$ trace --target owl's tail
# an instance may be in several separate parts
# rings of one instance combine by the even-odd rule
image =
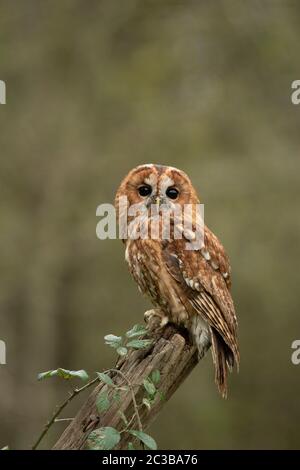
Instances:
[[[235,362],[234,355],[230,348],[225,342],[219,333],[213,328],[211,328],[211,332],[212,354],[213,360],[215,367],[215,381],[219,391],[223,398],[227,398],[227,381],[228,371],[232,371]]]

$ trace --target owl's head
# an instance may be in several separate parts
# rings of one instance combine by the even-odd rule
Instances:
[[[189,240],[194,240],[192,248],[187,249],[198,249],[198,239],[203,240],[201,218],[198,211],[199,200],[188,176],[182,171],[173,167],[151,164],[144,164],[132,169],[122,182],[117,192],[115,202],[121,235],[121,239],[132,238],[152,238],[157,239],[161,237],[165,239],[182,238],[182,235]]]
[[[199,200],[190,180],[188,176],[182,171],[176,168],[168,166],[152,164],[145,164],[137,167],[130,171],[123,180],[117,192],[116,199],[116,205],[117,209],[120,196],[127,196],[129,206],[141,203],[148,207],[158,203],[172,209],[175,203],[180,205],[191,204],[198,204]]]

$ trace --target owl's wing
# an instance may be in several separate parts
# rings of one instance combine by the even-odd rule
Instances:
[[[219,333],[233,353],[238,364],[239,361],[239,354],[237,340],[237,321],[234,307],[230,291],[231,282],[229,261],[223,247],[216,236],[205,226],[204,239],[204,247],[200,250],[186,250],[186,239],[174,240],[164,246],[163,253],[164,259],[168,270],[170,274],[181,286],[183,290],[185,299],[203,318],[212,327]]]

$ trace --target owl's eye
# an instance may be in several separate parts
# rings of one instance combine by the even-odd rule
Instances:
[[[148,196],[152,193],[152,189],[150,185],[141,185],[138,189],[138,191],[140,195],[140,196],[144,197]]]
[[[179,194],[179,192],[175,187],[169,186],[171,187],[167,188],[166,193],[167,197],[168,197],[173,200],[177,198]]]

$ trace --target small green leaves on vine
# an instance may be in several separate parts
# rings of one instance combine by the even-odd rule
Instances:
[[[84,381],[86,381],[90,378],[85,370],[72,371],[61,368],[58,368],[58,369],[45,372],[41,373],[38,374],[38,380],[42,380],[48,378],[56,376],[60,377],[66,380],[69,380],[73,378],[79,378]]]
[[[155,371],[154,369],[150,375],[150,377],[154,385],[157,385],[160,381],[160,371],[157,369],[155,369]]]
[[[117,348],[117,353],[121,356],[126,356],[128,351],[126,347],[122,346]]]
[[[144,387],[150,400],[153,400],[155,397],[156,392],[156,388],[154,384],[148,379],[144,379],[143,384]]]
[[[147,334],[147,329],[142,325],[136,324],[132,329],[126,332],[126,337],[129,338],[140,337],[145,336],[146,332]]]
[[[110,386],[114,386],[114,384],[112,380],[108,374],[101,372],[97,372],[97,374],[100,380],[101,381]]]
[[[155,369],[151,373],[145,380],[144,378],[143,384],[146,394],[143,399],[142,403],[150,412],[151,408],[151,407],[155,400],[158,395],[161,399],[163,399],[163,395],[161,391],[157,389],[157,385],[159,384],[160,380],[160,374],[159,370]]]
[[[105,385],[98,395],[96,401],[96,406],[99,414],[105,413],[113,404],[118,405],[115,408],[124,425],[122,429],[119,431],[112,427],[104,427],[95,430],[90,433],[87,440],[88,449],[103,450],[113,450],[120,442],[122,433],[130,434],[142,444],[150,449],[157,450],[157,445],[153,438],[143,432],[141,418],[139,413],[139,409],[144,406],[150,411],[153,403],[157,395],[162,396],[162,393],[156,388],[160,381],[160,374],[159,370],[153,370],[149,376],[142,383],[136,384],[132,384],[122,370],[114,368],[103,372],[96,372],[96,377],[83,386],[75,388],[57,409],[50,420],[46,424],[43,430],[35,443],[32,447],[33,451],[37,448],[41,441],[54,423],[58,421],[57,418],[63,410],[74,397],[91,386],[99,380]],[[126,356],[131,348],[136,350],[148,348],[153,342],[151,339],[143,338],[148,332],[145,326],[136,324],[125,333],[124,337],[109,334],[104,337],[105,343],[116,350],[117,354],[121,356]],[[38,380],[43,380],[52,377],[57,376],[67,380],[79,378],[85,382],[90,378],[85,370],[80,370],[74,371],[61,368],[44,372],[38,374]],[[127,396],[130,392],[134,410],[131,416],[126,416],[123,411],[117,409],[122,402],[122,398]],[[140,403],[137,403],[137,396],[134,390],[136,386],[143,387],[145,391]],[[128,450],[136,449],[131,441],[128,445]],[[136,423],[138,426],[139,430],[134,430],[130,429]],[[117,376],[122,379],[114,383],[113,378]]]
[[[119,337],[112,334],[110,334],[105,336],[104,337],[105,343],[110,346],[116,349],[120,346],[121,346],[122,342],[122,337]]]
[[[160,381],[160,374],[159,370],[153,370],[149,377],[145,379],[144,378],[143,384],[146,394],[142,402],[145,407],[149,410],[151,409],[151,406],[155,400],[155,399],[157,395],[161,396],[161,392],[156,388],[156,386]]]
[[[115,391],[113,395],[113,400],[117,402],[119,404],[121,403],[121,399],[120,390],[118,389],[116,390]]]
[[[96,402],[97,409],[99,413],[100,413],[104,412],[108,410],[110,406],[110,401],[107,392],[101,392],[98,396]]]
[[[141,442],[147,447],[152,450],[157,450],[157,445],[155,441],[152,437],[145,433],[141,431],[136,430],[132,430],[128,432],[130,433],[130,434],[139,439],[140,443]]]
[[[126,332],[125,338],[111,334],[104,336],[105,343],[115,349],[117,353],[121,356],[126,356],[129,348],[136,349],[143,349],[151,345],[153,341],[150,339],[142,339],[147,333],[147,329],[143,325],[135,324],[133,328]]]
[[[111,427],[103,427],[98,429],[91,432],[88,437],[87,442],[88,447],[92,450],[112,450],[119,442],[121,437],[119,432],[115,429]]]

